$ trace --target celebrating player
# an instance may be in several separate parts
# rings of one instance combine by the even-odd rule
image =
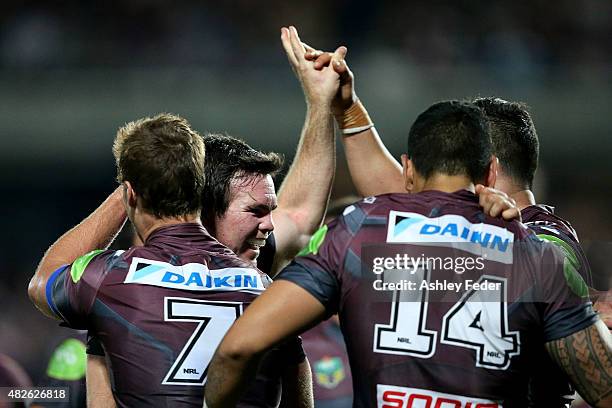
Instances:
[[[571,270],[579,272],[566,277],[582,294],[590,288],[592,293],[608,290],[607,282],[594,282],[588,261],[582,249],[576,232],[569,222],[556,215],[553,207],[537,203],[531,189],[538,164],[539,148],[538,136],[531,117],[525,105],[496,98],[477,98],[473,102],[485,112],[490,124],[494,152],[500,163],[498,175],[495,188],[507,193],[521,211],[523,222],[541,238],[559,246],[573,266]],[[407,191],[401,176],[401,167],[384,146],[363,105],[356,95],[354,88],[354,77],[344,60],[333,66],[341,76],[341,89],[334,101],[339,125],[359,119],[361,128],[356,131],[345,130],[343,140],[351,175],[359,193],[364,196]],[[558,407],[570,403],[573,392],[567,382],[564,373],[560,372],[547,355],[543,352],[538,357],[542,362],[535,367],[531,387],[530,406],[553,405],[555,400]],[[315,59],[316,69],[330,64],[331,54],[318,51],[305,54],[307,59]],[[480,199],[485,206],[490,199],[484,196]],[[609,306],[600,302],[600,308]]]
[[[183,119],[172,115],[164,114],[130,123],[119,130],[113,147],[121,185],[105,202],[80,224],[65,234],[49,248],[30,283],[29,294],[34,303],[45,315],[60,319],[71,328],[86,329],[103,345],[114,380],[114,398],[117,405],[129,407],[186,404],[193,406],[201,405],[202,397],[201,387],[207,375],[207,361],[226,330],[250,303],[269,283],[268,277],[238,257],[208,234],[200,222],[200,204],[203,185],[204,147],[202,139]],[[300,344],[295,341],[268,352],[256,384],[245,396],[244,403],[259,406],[274,406],[280,397],[281,388],[280,379],[285,368],[295,373],[294,365],[306,365],[302,372],[308,370]],[[124,222],[126,213],[144,244],[126,251],[96,250],[106,247]]]
[[[551,356],[564,370],[577,388],[597,406],[610,406],[612,340],[609,333],[592,309],[589,300],[575,293],[563,277],[564,257],[554,246],[534,239],[532,233],[517,221],[507,222],[492,218],[483,213],[473,192],[475,183],[495,184],[497,165],[492,149],[486,119],[479,108],[469,103],[443,102],[432,106],[417,118],[408,136],[408,155],[402,155],[404,180],[414,194],[390,194],[367,199],[347,209],[342,217],[332,223],[316,254],[296,258],[232,327],[220,345],[211,364],[211,373],[204,391],[208,408],[232,406],[259,352],[338,311],[345,336],[355,385],[355,407],[402,407],[417,403],[517,407],[526,407],[531,359],[544,345]],[[499,282],[492,301],[472,301],[477,292],[466,293],[456,302],[402,302],[402,291],[386,293],[382,300],[373,290],[362,266],[365,244],[392,242],[435,242],[436,235],[441,242],[450,237],[454,244],[476,242],[478,247],[469,246],[464,251],[482,251],[488,255],[485,271],[473,269],[462,276],[482,282]],[[419,274],[424,282],[457,279],[455,271],[423,268]],[[510,260],[506,245],[510,242],[525,250]],[[601,381],[588,383],[593,374]]]
[[[282,185],[277,202],[272,177],[282,167],[282,160],[277,154],[259,152],[240,140],[229,136],[215,135],[206,135],[204,139],[207,155],[205,166],[205,179],[202,220],[209,232],[246,262],[256,262],[259,269],[272,274],[285,264],[307,243],[310,236],[321,223],[329,195],[335,166],[335,148],[332,119],[329,106],[338,86],[338,78],[331,70],[321,73],[312,69],[312,63],[308,63],[307,69],[295,70],[305,92],[308,108],[306,120],[295,159]],[[108,376],[104,358],[89,354],[88,382],[96,384],[94,392],[110,395]],[[282,39],[286,51],[292,54],[290,38],[297,44],[295,29],[290,30],[283,28]],[[288,394],[284,396],[286,406],[294,406],[295,397]],[[338,58],[342,58],[344,49],[339,49]]]

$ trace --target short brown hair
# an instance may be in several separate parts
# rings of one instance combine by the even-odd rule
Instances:
[[[193,130],[185,119],[171,114],[163,113],[151,118],[147,117],[128,123],[118,130],[113,147],[113,152],[117,167],[117,180],[121,183],[128,180],[141,200],[143,209],[160,218],[189,214],[200,210],[202,190],[204,185],[204,163],[205,149],[201,136]]]

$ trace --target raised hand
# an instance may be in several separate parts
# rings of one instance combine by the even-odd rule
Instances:
[[[338,59],[334,53],[317,50],[304,44],[307,50],[304,56],[308,61],[313,61],[313,69],[320,70],[330,66],[337,72],[340,78],[340,87],[332,102],[332,109],[334,114],[338,115],[350,107],[358,99],[354,87],[354,76],[347,64],[345,59],[346,53],[342,59]]]
[[[291,66],[302,86],[306,100],[309,106],[317,105],[331,108],[333,99],[337,95],[340,84],[340,79],[341,75],[330,65],[315,69],[315,62],[305,58],[306,52],[313,52],[314,50],[302,43],[294,26],[281,28],[281,40]],[[337,48],[335,52],[330,54],[330,61],[343,61],[347,51],[346,47],[341,46]]]

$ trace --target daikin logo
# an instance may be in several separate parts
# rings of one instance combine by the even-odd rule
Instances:
[[[263,291],[264,285],[258,272],[250,268],[226,268],[209,270],[205,264],[191,263],[177,266],[168,263],[140,258],[133,258],[127,275],[123,283],[132,284],[142,284],[170,288],[197,291],[236,291],[240,290]]]
[[[482,256],[486,255],[488,259],[505,263],[512,263],[511,245],[514,241],[514,234],[506,229],[493,225],[481,223],[472,223],[462,216],[456,215],[447,215],[431,218],[415,213],[391,211],[389,215],[387,238],[388,243],[434,244],[453,243],[465,243],[465,246],[453,246]]]
[[[407,228],[416,223],[422,222],[425,218],[421,216],[415,216],[411,217],[403,216],[398,214],[395,219],[394,236],[397,236],[404,232]]]

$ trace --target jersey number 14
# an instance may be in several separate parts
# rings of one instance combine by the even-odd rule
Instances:
[[[488,282],[495,283],[496,290],[488,290],[484,299],[482,292],[473,289],[465,293],[443,316],[440,343],[476,350],[475,366],[479,367],[504,370],[508,368],[512,357],[520,353],[519,333],[508,330],[506,287],[506,278],[484,275],[479,278],[478,283]],[[428,292],[427,285],[416,294],[412,293],[410,299],[404,298],[406,294],[401,291],[394,292],[389,324],[376,324],[374,330],[374,352],[387,354],[406,355],[422,358],[429,358],[435,355],[438,332],[426,328],[428,301]],[[429,280],[428,271],[421,270],[419,280]]]

